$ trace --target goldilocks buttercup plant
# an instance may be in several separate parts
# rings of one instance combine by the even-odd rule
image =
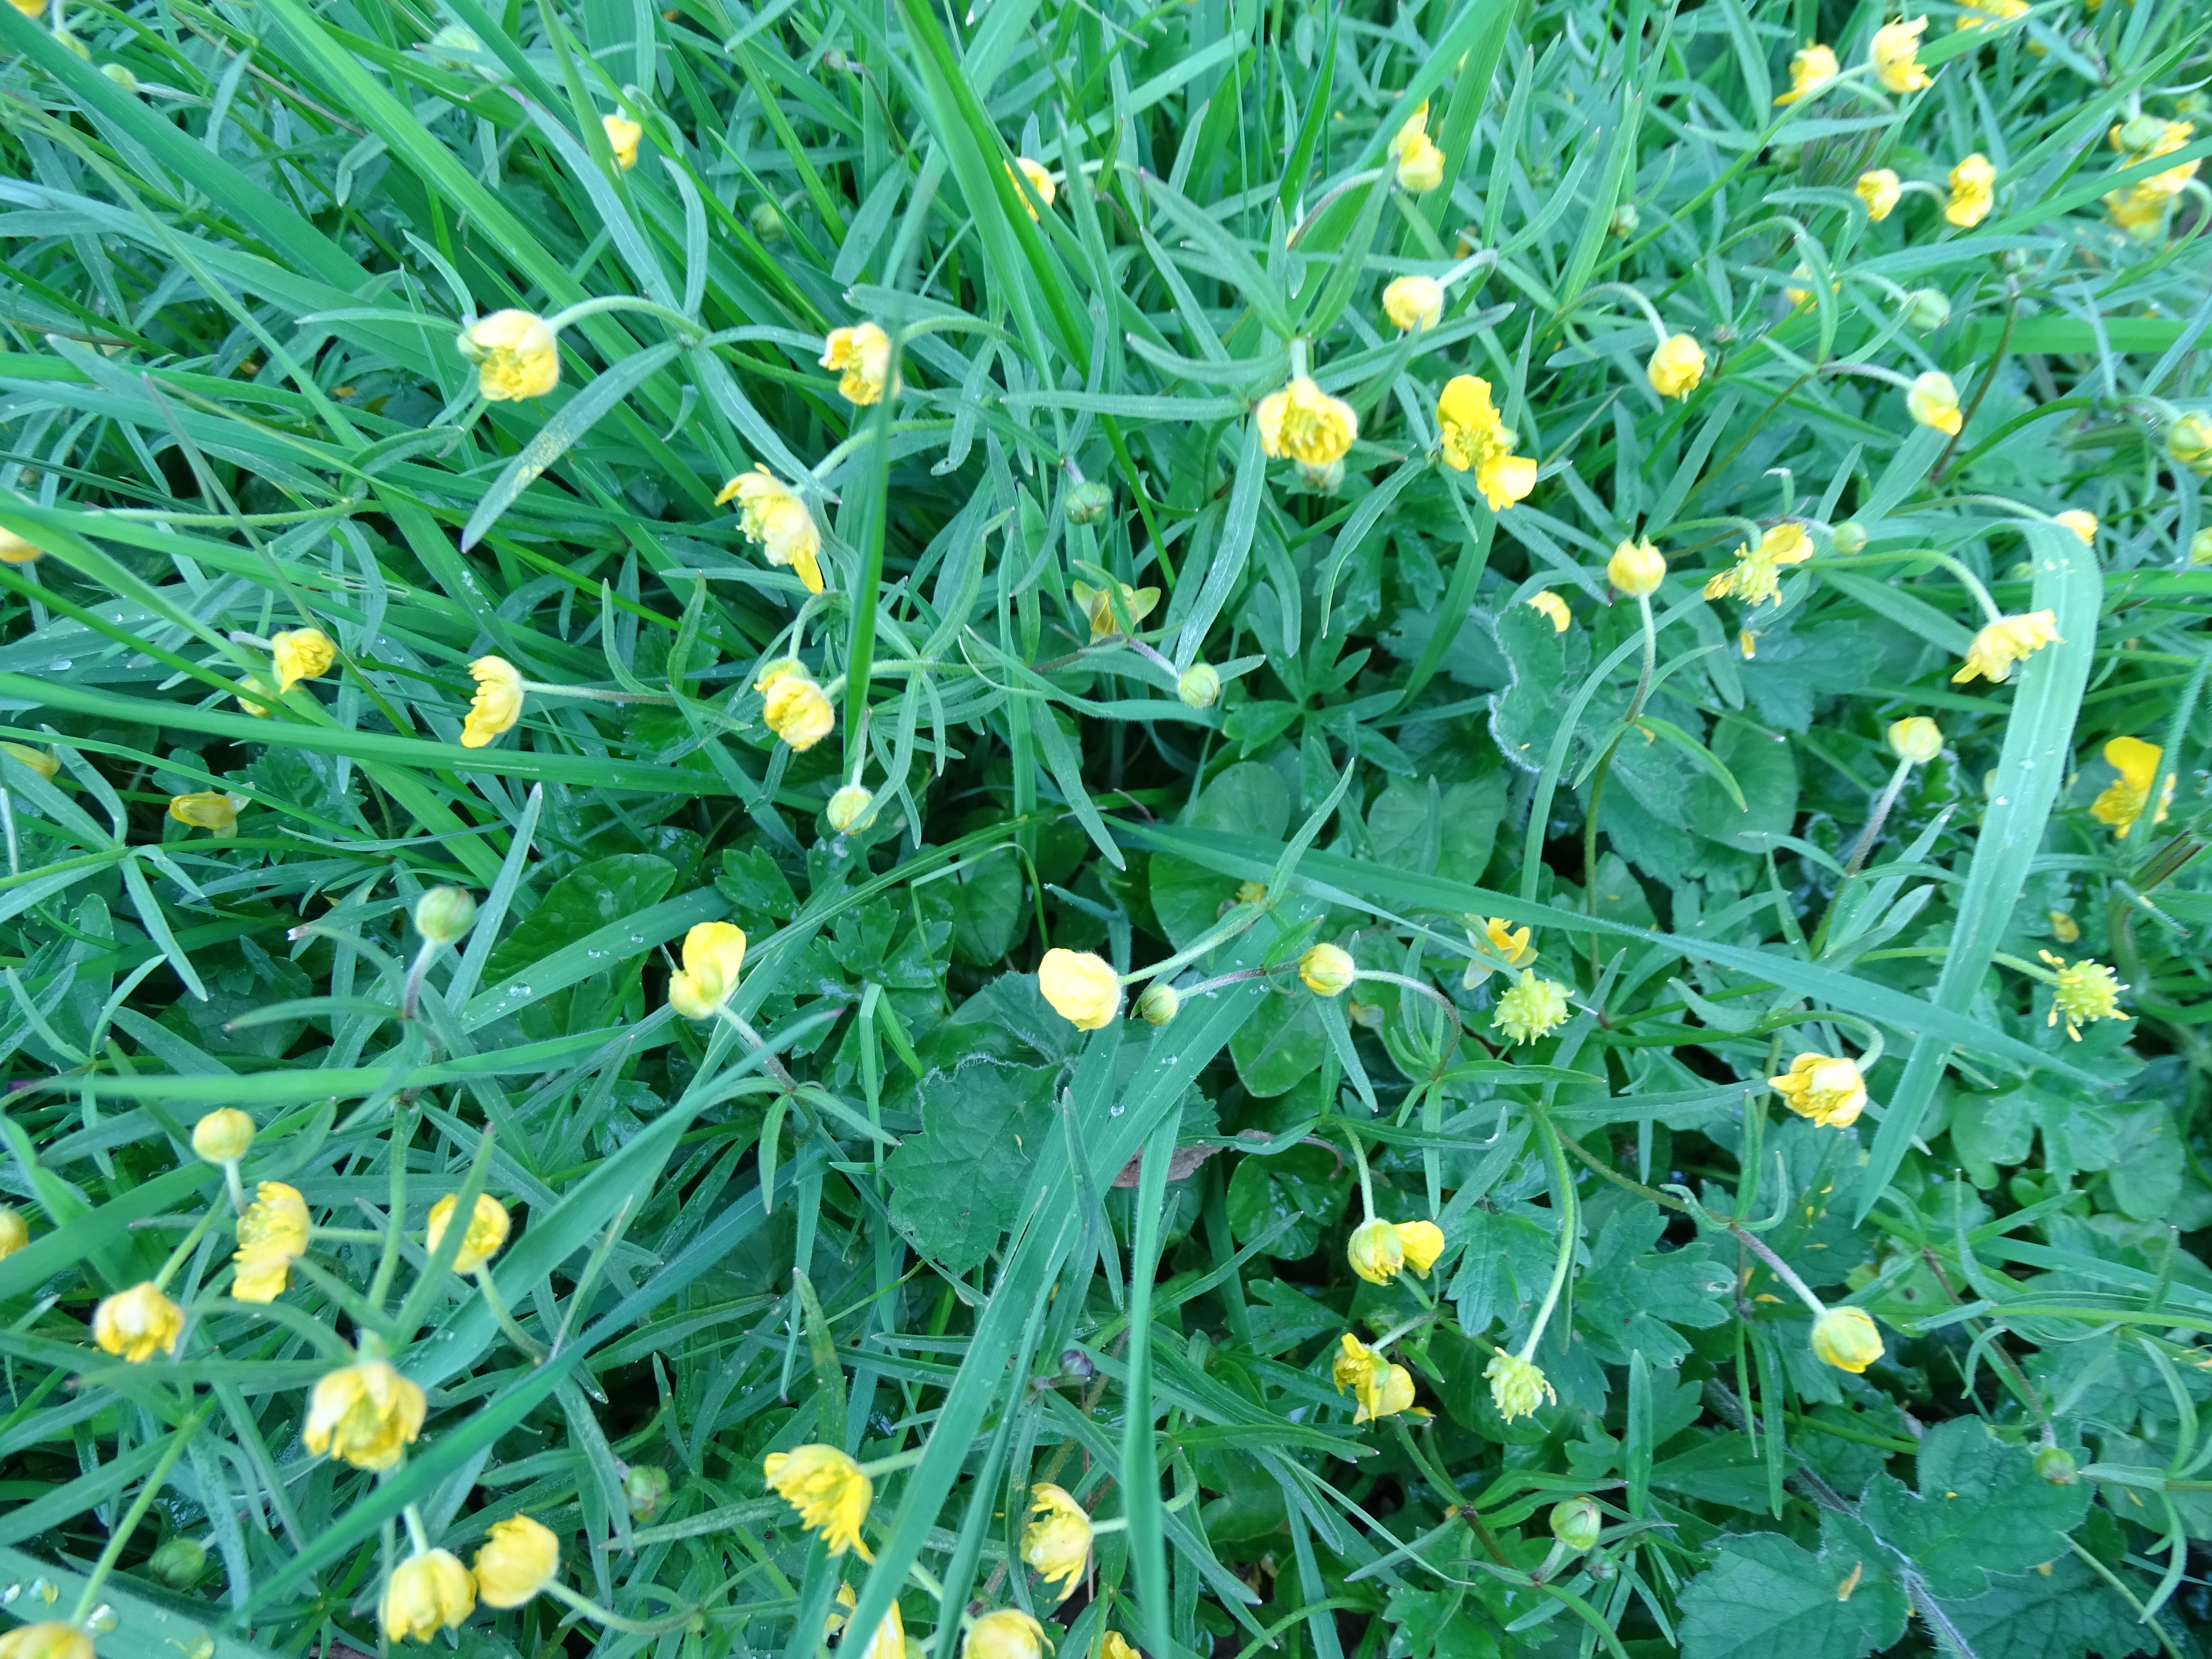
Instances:
[[[584,1650],[699,1659],[866,1634],[872,1659],[1201,1654],[2186,1654],[2203,1625],[2208,1061],[2206,361],[2208,19],[2184,0],[1897,11],[1802,4],[878,8],[132,4],[2,9],[0,454],[0,1655]]]

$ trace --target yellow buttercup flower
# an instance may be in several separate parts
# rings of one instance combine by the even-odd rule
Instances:
[[[488,655],[471,662],[468,671],[477,685],[459,740],[464,747],[483,748],[518,724],[524,707],[524,689],[520,670],[501,657]]]
[[[325,1374],[313,1387],[301,1437],[309,1453],[340,1459],[358,1468],[381,1471],[398,1463],[405,1446],[417,1439],[428,1405],[422,1389],[383,1359],[368,1360]]]
[[[1395,133],[1386,148],[1387,157],[1393,161],[1396,161],[1410,145],[1426,136],[1425,128],[1430,107],[1428,100],[1424,100]]]
[[[1048,208],[1054,204],[1057,189],[1049,173],[1042,165],[1025,156],[1018,156],[1008,169],[1009,178],[1012,177],[1017,167],[1045,206]],[[1039,219],[1038,209],[1024,197],[1024,204],[1033,222]]]
[[[2156,174],[2103,198],[2118,223],[2140,237],[2148,237],[2162,226],[2173,200],[2197,173],[2201,162],[2193,160]],[[2158,130],[2150,144],[2128,156],[2129,163],[2157,159],[2181,148],[2193,136],[2194,124],[2185,121],[2162,121],[2145,117]],[[2123,149],[2122,126],[2112,128],[2113,148]]]
[[[1109,1630],[1104,1633],[1100,1659],[1142,1659],[1139,1650],[1118,1632]]]
[[[92,1328],[95,1343],[105,1352],[135,1364],[148,1362],[157,1350],[173,1358],[184,1326],[184,1311],[149,1280],[104,1298],[95,1308]]]
[[[2125,838],[2144,810],[2163,758],[2163,747],[2129,736],[2111,738],[2103,747],[2103,757],[2120,775],[2094,799],[2090,809],[2093,817],[2113,829],[2117,836]],[[2154,817],[2154,823],[2166,821],[2177,779],[2168,776]]]
[[[46,1620],[21,1626],[0,1636],[0,1659],[95,1659],[95,1649],[91,1637],[77,1626],[56,1620]],[[16,0],[17,9],[22,10],[20,0]]]
[[[1445,1242],[1441,1230],[1431,1221],[1395,1224],[1372,1218],[1354,1230],[1347,1243],[1347,1259],[1357,1275],[1378,1285],[1391,1282],[1407,1267],[1424,1277],[1441,1254]]]
[[[1705,354],[1697,342],[1687,334],[1677,333],[1669,336],[1656,349],[1647,365],[1647,376],[1652,386],[1662,398],[1684,398],[1701,382],[1706,365]]]
[[[240,1248],[233,1255],[234,1276],[231,1294],[235,1300],[262,1304],[271,1302],[288,1287],[290,1264],[308,1250],[311,1219],[302,1194],[294,1187],[277,1182],[259,1182],[254,1200],[242,1214],[235,1229]]]
[[[1993,188],[1997,171],[1985,156],[1978,152],[1971,154],[1951,169],[1949,175],[1951,194],[1943,210],[1947,222],[1960,228],[1972,228],[1987,216],[1994,204]]]
[[[1572,615],[1567,604],[1556,592],[1547,589],[1531,596],[1525,603],[1547,618],[1553,625],[1556,633],[1563,633],[1571,625]]]
[[[1868,1101],[1864,1080],[1856,1063],[1849,1058],[1808,1052],[1798,1054],[1787,1073],[1766,1079],[1795,1113],[1821,1127],[1847,1127],[1856,1121]]]
[[[436,1548],[411,1557],[393,1568],[380,1605],[380,1620],[387,1640],[410,1639],[428,1644],[443,1629],[458,1628],[475,1609],[477,1589],[473,1577],[452,1552]]]
[[[833,330],[828,334],[819,366],[841,372],[840,395],[856,406],[871,406],[882,399],[890,372],[890,340],[884,330],[871,320]]]
[[[611,113],[602,118],[603,131],[618,168],[626,172],[635,167],[638,158],[638,147],[643,134],[642,125],[617,114]]]
[[[2055,1000],[2045,1024],[2057,1025],[2063,1018],[2069,1040],[2080,1041],[2079,1025],[2082,1023],[2127,1018],[2118,1007],[2118,994],[2130,988],[2117,980],[2113,969],[2092,959],[2083,959],[2069,965],[2051,951],[2041,951],[2039,957],[2056,970]]]
[[[1978,676],[1995,684],[2007,680],[2013,665],[2051,642],[2061,641],[2055,627],[2055,612],[2047,610],[2031,613],[2004,616],[1982,628],[1974,637],[1963,666],[1951,677],[1954,683],[1966,684]]]
[[[836,714],[825,693],[805,668],[793,659],[771,665],[753,684],[763,696],[763,718],[772,732],[796,752],[808,750],[835,729]]]
[[[1352,1389],[1356,1401],[1355,1425],[1406,1412],[1413,1404],[1414,1390],[1410,1372],[1401,1365],[1391,1364],[1382,1353],[1359,1342],[1354,1335],[1347,1333],[1341,1339],[1341,1349],[1332,1364],[1332,1380],[1339,1394]]]
[[[907,1659],[907,1644],[897,1602],[894,1598],[884,1620],[879,1623],[876,1633],[860,1653],[859,1659]],[[843,1613],[832,1613],[827,1620],[826,1633],[835,1635],[845,1627],[849,1613],[857,1610],[857,1597],[850,1584],[840,1584],[835,1601]],[[847,1651],[841,1644],[840,1655]]]
[[[1533,1414],[1546,1400],[1556,1404],[1557,1395],[1540,1369],[1532,1362],[1499,1350],[1486,1365],[1485,1374],[1490,1381],[1493,1402],[1500,1415],[1509,1422],[1522,1416]]]
[[[1621,541],[1611,556],[1607,566],[1608,580],[1615,589],[1630,597],[1644,597],[1656,591],[1662,582],[1668,568],[1664,555],[1648,539]]]
[[[1538,468],[1534,459],[1511,454],[1516,435],[1504,425],[1492,399],[1489,382],[1475,376],[1460,375],[1446,383],[1437,407],[1442,459],[1453,471],[1474,471],[1476,483],[1493,512],[1502,512],[1524,499],[1534,489]]]
[[[1313,945],[1299,958],[1298,973],[1302,982],[1316,995],[1334,998],[1356,981],[1358,971],[1353,957],[1337,945],[1323,943]]]
[[[248,674],[241,677],[240,684],[245,690],[259,695],[256,696],[241,696],[234,699],[239,708],[254,718],[262,719],[270,718],[273,712],[262,699],[275,697],[276,690],[262,675]]]
[[[1959,31],[1999,27],[2027,15],[2031,9],[2027,0],[1960,0],[1960,3],[1972,12],[1985,13],[1989,15],[1962,15],[1957,19],[1954,27]]]
[[[725,1003],[738,987],[748,940],[743,930],[732,923],[716,921],[696,924],[688,931],[682,950],[684,967],[671,975],[668,995],[669,1004],[680,1016],[693,1019],[706,1019]]]
[[[1382,295],[1383,311],[1394,326],[1404,332],[1434,328],[1440,322],[1444,295],[1441,284],[1432,277],[1417,275],[1399,277],[1387,285]]]
[[[1264,453],[1272,458],[1290,458],[1309,467],[1323,468],[1342,459],[1358,436],[1358,418],[1349,404],[1322,392],[1311,378],[1297,375],[1279,390],[1261,398],[1254,410]]]
[[[27,1247],[30,1242],[29,1226],[21,1213],[11,1206],[0,1205],[0,1260],[3,1260]]]
[[[1955,386],[1948,376],[1940,372],[1931,371],[1917,375],[1907,394],[1907,410],[1916,422],[1954,436],[1960,431],[1963,423]]]
[[[1056,1485],[1041,1482],[1031,1486],[1033,1519],[1025,1527],[1020,1540],[1020,1557],[1054,1593],[1054,1601],[1063,1601],[1073,1592],[1085,1571],[1091,1548],[1093,1529],[1090,1516],[1073,1496]]]
[[[33,747],[11,742],[0,741],[0,750],[49,781],[57,776],[60,769],[60,762],[55,756]]]
[[[1702,592],[1707,599],[1732,596],[1749,608],[1768,602],[1779,605],[1779,568],[1803,563],[1815,550],[1802,525],[1791,520],[1767,528],[1755,548],[1746,543],[1735,550],[1735,564],[1706,581]]]
[[[1795,52],[1790,64],[1791,87],[1788,91],[1773,98],[1777,106],[1791,105],[1805,98],[1832,81],[1839,72],[1839,64],[1832,49],[1815,42]]]
[[[319,677],[328,670],[336,658],[336,645],[321,629],[313,627],[278,632],[270,638],[278,693],[288,693],[302,680]]]
[[[1415,194],[1425,193],[1440,186],[1445,159],[1441,150],[1426,134],[1425,126],[1429,106],[1425,100],[1396,132],[1387,147],[1387,155],[1400,185]]]
[[[1536,960],[1539,953],[1530,945],[1531,929],[1525,926],[1515,931],[1504,918],[1483,918],[1471,915],[1466,917],[1468,939],[1473,951],[1462,981],[1463,988],[1471,988],[1481,983],[1499,966],[1522,969]]]
[[[1523,969],[1518,981],[1499,996],[1492,1024],[1516,1045],[1534,1042],[1548,1034],[1568,1018],[1566,988],[1556,981],[1538,979],[1530,969]]]
[[[234,838],[239,812],[249,803],[248,798],[229,792],[199,792],[172,796],[167,809],[169,817],[192,827],[208,830],[216,839]]]
[[[1012,1608],[1002,1608],[980,1616],[970,1625],[963,1641],[963,1659],[1043,1659],[1045,1638],[1042,1626],[1030,1615]]]
[[[1881,85],[1892,93],[1903,94],[1922,89],[1932,83],[1929,76],[1917,61],[1917,52],[1928,20],[1925,16],[1887,25],[1877,30],[1872,39],[1869,58]]]
[[[1870,220],[1878,222],[1887,219],[1901,200],[1901,182],[1898,174],[1891,169],[1877,168],[1863,173],[1855,182],[1854,189],[1866,207]]]
[[[1091,638],[1095,641],[1120,635],[1123,629],[1115,616],[1108,592],[1076,580],[1071,586],[1073,599],[1088,620]],[[1119,598],[1132,624],[1139,624],[1155,609],[1161,596],[1158,587],[1138,588],[1117,582]]]
[[[559,1568],[559,1545],[556,1534],[531,1517],[520,1514],[491,1525],[487,1542],[475,1558],[474,1576],[478,1598],[488,1607],[502,1609],[521,1607],[539,1593],[555,1577]]]
[[[479,1194],[474,1200],[470,1219],[452,1266],[457,1273],[472,1273],[498,1253],[508,1237],[512,1223],[505,1207],[488,1194]],[[433,1256],[437,1253],[456,1209],[457,1195],[448,1194],[437,1200],[428,1212],[425,1248]]]
[[[459,350],[477,365],[479,393],[488,401],[526,400],[549,394],[560,382],[560,362],[557,337],[544,319],[526,311],[511,308],[499,311],[474,323],[459,337]]]
[[[2070,530],[2086,545],[2094,545],[2100,523],[2094,514],[2084,510],[2072,509],[2054,514],[2053,521]]]
[[[190,1140],[196,1156],[204,1162],[214,1164],[231,1163],[243,1158],[253,1142],[256,1132],[253,1121],[246,1113],[234,1108],[221,1108],[204,1115],[195,1122]]]
[[[1816,1357],[1827,1364],[1856,1374],[1863,1373],[1869,1366],[1884,1355],[1884,1346],[1872,1317],[1859,1307],[1840,1306],[1826,1310],[1815,1321],[1810,1345]]]
[[[1111,964],[1093,953],[1073,951],[1056,947],[1047,951],[1038,968],[1039,991],[1054,1010],[1082,1030],[1097,1030],[1109,1024],[1120,1011],[1123,987]]]
[[[806,1444],[787,1453],[771,1453],[764,1459],[763,1470],[768,1484],[798,1510],[805,1529],[819,1532],[833,1555],[851,1547],[869,1563],[875,1559],[860,1539],[860,1525],[866,1517],[872,1496],[872,1481],[854,1461],[836,1448],[822,1444]]]
[[[740,532],[749,540],[761,546],[772,564],[793,568],[811,593],[823,592],[823,582],[819,566],[820,533],[812,516],[794,489],[774,477],[763,465],[731,479],[716,496],[716,505],[725,505],[733,498],[738,501],[741,514]]]

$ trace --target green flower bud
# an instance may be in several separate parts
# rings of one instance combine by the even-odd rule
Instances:
[[[2063,1486],[2074,1484],[2078,1480],[2078,1467],[2073,1456],[2063,1449],[2057,1446],[2046,1446],[2039,1449],[2033,1455],[2033,1466],[2037,1474],[2051,1484]]]
[[[751,210],[750,222],[755,236],[763,243],[773,246],[784,240],[787,234],[787,222],[781,210],[773,203],[763,202]]]
[[[2189,562],[2191,566],[2212,565],[2212,528],[2201,529],[2193,536],[2190,545]]]
[[[204,1547],[195,1540],[181,1536],[173,1536],[155,1551],[148,1565],[160,1581],[175,1589],[186,1589],[198,1580],[205,1570],[208,1558]]]
[[[1204,662],[1197,662],[1184,671],[1179,678],[1177,687],[1178,696],[1186,705],[1194,708],[1205,708],[1212,706],[1219,696],[1220,681],[1217,670]]]
[[[442,886],[428,890],[416,902],[413,917],[416,931],[425,939],[439,944],[452,944],[465,936],[472,927],[477,909],[475,900],[464,890],[450,886]]]
[[[873,802],[872,793],[859,784],[848,784],[837,790],[828,803],[825,816],[832,830],[839,835],[847,834],[862,819]]]
[[[1933,289],[1921,289],[1910,293],[1905,303],[1905,318],[1909,326],[1922,333],[1931,333],[1945,325],[1951,319],[1951,306],[1946,295]]]
[[[81,58],[89,61],[90,52],[84,44],[65,27],[51,30],[51,36],[56,43]]]
[[[1622,238],[1632,236],[1638,228],[1639,216],[1637,208],[1632,203],[1624,203],[1616,207],[1609,219],[1607,229],[1610,234]]]
[[[1153,1026],[1164,1026],[1176,1019],[1180,1009],[1180,994],[1171,985],[1155,980],[1138,998],[1135,1009],[1139,1017]]]
[[[1302,462],[1297,465],[1300,478],[1307,489],[1323,495],[1333,495],[1342,483],[1345,472],[1343,462],[1340,459],[1318,466]]]
[[[665,1502],[670,1488],[669,1478],[665,1470],[655,1465],[631,1466],[624,1474],[623,1483],[625,1500],[631,1517],[641,1521],[649,1519]]]
[[[1802,160],[1802,148],[1795,143],[1773,147],[1770,151],[1770,162],[1777,169],[1782,171],[1793,171],[1799,168]]]
[[[136,92],[139,83],[134,73],[126,66],[119,63],[110,63],[101,66],[100,73],[125,91]]]
[[[2159,143],[2164,135],[2166,124],[2157,117],[2146,113],[2139,113],[2122,126],[2119,135],[2120,146],[2129,152],[2138,153],[2149,149]]]
[[[1066,512],[1070,522],[1079,525],[1090,525],[1105,518],[1113,505],[1112,491],[1108,485],[1096,480],[1085,480],[1074,485],[1068,494]]]
[[[1863,528],[1855,521],[1845,521],[1836,526],[1832,533],[1832,538],[1837,551],[1848,556],[1863,550],[1869,539]]]
[[[2212,462],[2212,422],[2201,413],[2192,411],[2182,415],[2168,429],[2166,439],[2166,447],[2172,459],[2201,471],[2208,462]]]
[[[1556,1504],[1550,1512],[1549,1525],[1553,1536],[1571,1550],[1579,1553],[1591,1549],[1597,1543],[1603,1523],[1603,1515],[1598,1505],[1588,1496],[1578,1496]]]

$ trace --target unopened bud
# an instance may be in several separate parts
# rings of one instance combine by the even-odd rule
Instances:
[[[220,1108],[200,1117],[191,1133],[194,1155],[210,1164],[232,1164],[244,1158],[254,1140],[256,1130],[252,1119],[244,1111],[233,1108]]]
[[[750,221],[752,230],[757,238],[764,244],[774,245],[784,240],[787,234],[787,223],[781,210],[772,203],[762,202],[750,211]]]
[[[660,1509],[666,1500],[670,1486],[669,1476],[663,1468],[650,1465],[636,1465],[629,1468],[623,1476],[623,1485],[625,1501],[629,1513],[635,1520],[647,1520]]]
[[[110,63],[101,66],[101,74],[125,90],[136,92],[139,83],[134,73],[126,66],[119,63]]]
[[[1578,1496],[1556,1504],[1550,1512],[1549,1525],[1553,1536],[1570,1549],[1578,1553],[1589,1551],[1597,1543],[1603,1522],[1602,1512],[1595,1503],[1587,1496]]]
[[[2026,269],[2028,262],[2027,252],[2019,249],[2007,249],[2000,252],[1995,258],[1994,262],[1999,270],[2009,274],[2015,274]]]
[[[2138,153],[2150,149],[2160,141],[2164,135],[2166,124],[2157,117],[2146,113],[2140,113],[2122,125],[2119,133],[2119,144],[2124,150]]]
[[[1064,1376],[1078,1380],[1088,1380],[1094,1375],[1095,1367],[1090,1358],[1079,1348],[1069,1347],[1063,1352],[1060,1358],[1060,1374]]]
[[[1771,163],[1777,170],[1786,171],[1796,170],[1800,166],[1802,160],[1802,148],[1796,144],[1786,144],[1773,147],[1769,152]]]
[[[1299,976],[1307,988],[1319,996],[1334,997],[1346,990],[1357,978],[1357,964],[1350,954],[1336,945],[1325,943],[1313,945],[1300,957],[1298,966]]]
[[[1346,472],[1341,459],[1317,466],[1302,462],[1298,464],[1299,477],[1308,489],[1324,495],[1333,495],[1341,485]]]
[[[873,800],[872,793],[859,784],[848,784],[840,788],[833,794],[826,808],[825,816],[832,830],[840,835],[847,834],[866,815]]]
[[[1220,681],[1218,672],[1209,665],[1199,661],[1182,672],[1177,684],[1178,696],[1186,705],[1194,708],[1205,708],[1212,706],[1219,696]]]
[[[204,1572],[208,1559],[204,1547],[192,1539],[176,1535],[165,1541],[152,1555],[148,1564],[155,1576],[170,1588],[181,1590],[191,1587]]]
[[[1607,227],[1609,234],[1617,237],[1626,238],[1633,235],[1638,228],[1639,216],[1636,206],[1632,203],[1624,203],[1616,207],[1610,217]]]
[[[2075,1459],[2066,1449],[2054,1445],[2043,1447],[2033,1455],[2033,1466],[2037,1474],[2050,1483],[2061,1486],[2073,1485],[2078,1479],[2078,1468]]]
[[[82,42],[66,27],[58,27],[51,31],[51,36],[56,43],[81,58],[89,61],[90,52]]]
[[[457,887],[442,886],[428,890],[416,901],[413,920],[418,933],[426,939],[442,945],[453,943],[467,934],[474,922],[477,905],[469,893]]]
[[[1905,318],[1909,326],[1922,333],[1931,333],[1945,325],[1950,320],[1951,307],[1947,296],[1933,289],[1919,289],[1910,294],[1905,302]]]
[[[2196,532],[2190,544],[2189,562],[2191,566],[2212,565],[2212,527]]]
[[[2170,457],[2197,471],[2212,462],[2212,422],[2200,412],[2185,412],[2169,427],[2165,445]]]
[[[1848,520],[1836,526],[1832,532],[1832,538],[1837,551],[1844,556],[1856,555],[1865,548],[1869,538],[1863,528],[1856,521]]]
[[[1111,509],[1114,498],[1109,485],[1095,480],[1085,480],[1074,485],[1068,493],[1066,512],[1070,522],[1079,525],[1090,525],[1104,518]]]
[[[1137,998],[1136,1011],[1141,1018],[1154,1026],[1164,1026],[1176,1019],[1180,1009],[1180,994],[1172,986],[1156,980]]]
[[[1942,740],[1941,731],[1932,720],[1922,715],[1903,718],[1891,725],[1887,734],[1891,749],[1900,758],[1916,764],[1925,764],[1932,761],[1941,753]]]

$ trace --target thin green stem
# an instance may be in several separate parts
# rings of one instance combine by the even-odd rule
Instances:
[[[498,1326],[512,1342],[535,1363],[541,1364],[549,1357],[547,1349],[525,1331],[506,1305],[497,1289],[489,1264],[479,1264],[472,1276]]]
[[[1553,1272],[1544,1301],[1517,1357],[1522,1363],[1531,1363],[1547,1327],[1562,1298],[1571,1269],[1578,1236],[1578,1205],[1572,1176],[1558,1133],[1540,1108],[1533,1115],[1550,1162],[1561,1212],[1561,1239]]]
[[[572,1608],[574,1612],[605,1627],[632,1635],[650,1636],[667,1634],[685,1630],[699,1617],[699,1610],[690,1607],[655,1620],[632,1620],[605,1607],[556,1580],[545,1583],[542,1592]]]
[[[216,1212],[210,1207],[173,1250],[152,1282],[156,1290],[162,1290],[203,1238],[216,1218]]]
[[[131,1505],[110,1534],[108,1540],[88,1576],[68,1623],[81,1627],[95,1607],[98,1594],[136,1528],[164,1486],[167,1475],[213,1407],[206,1405],[175,1431],[155,1468],[150,1473]]]
[[[1739,1225],[1730,1222],[1729,1230],[1737,1240],[1761,1258],[1770,1268],[1807,1306],[1817,1319],[1827,1312],[1826,1306],[1788,1264],[1755,1236]]]

